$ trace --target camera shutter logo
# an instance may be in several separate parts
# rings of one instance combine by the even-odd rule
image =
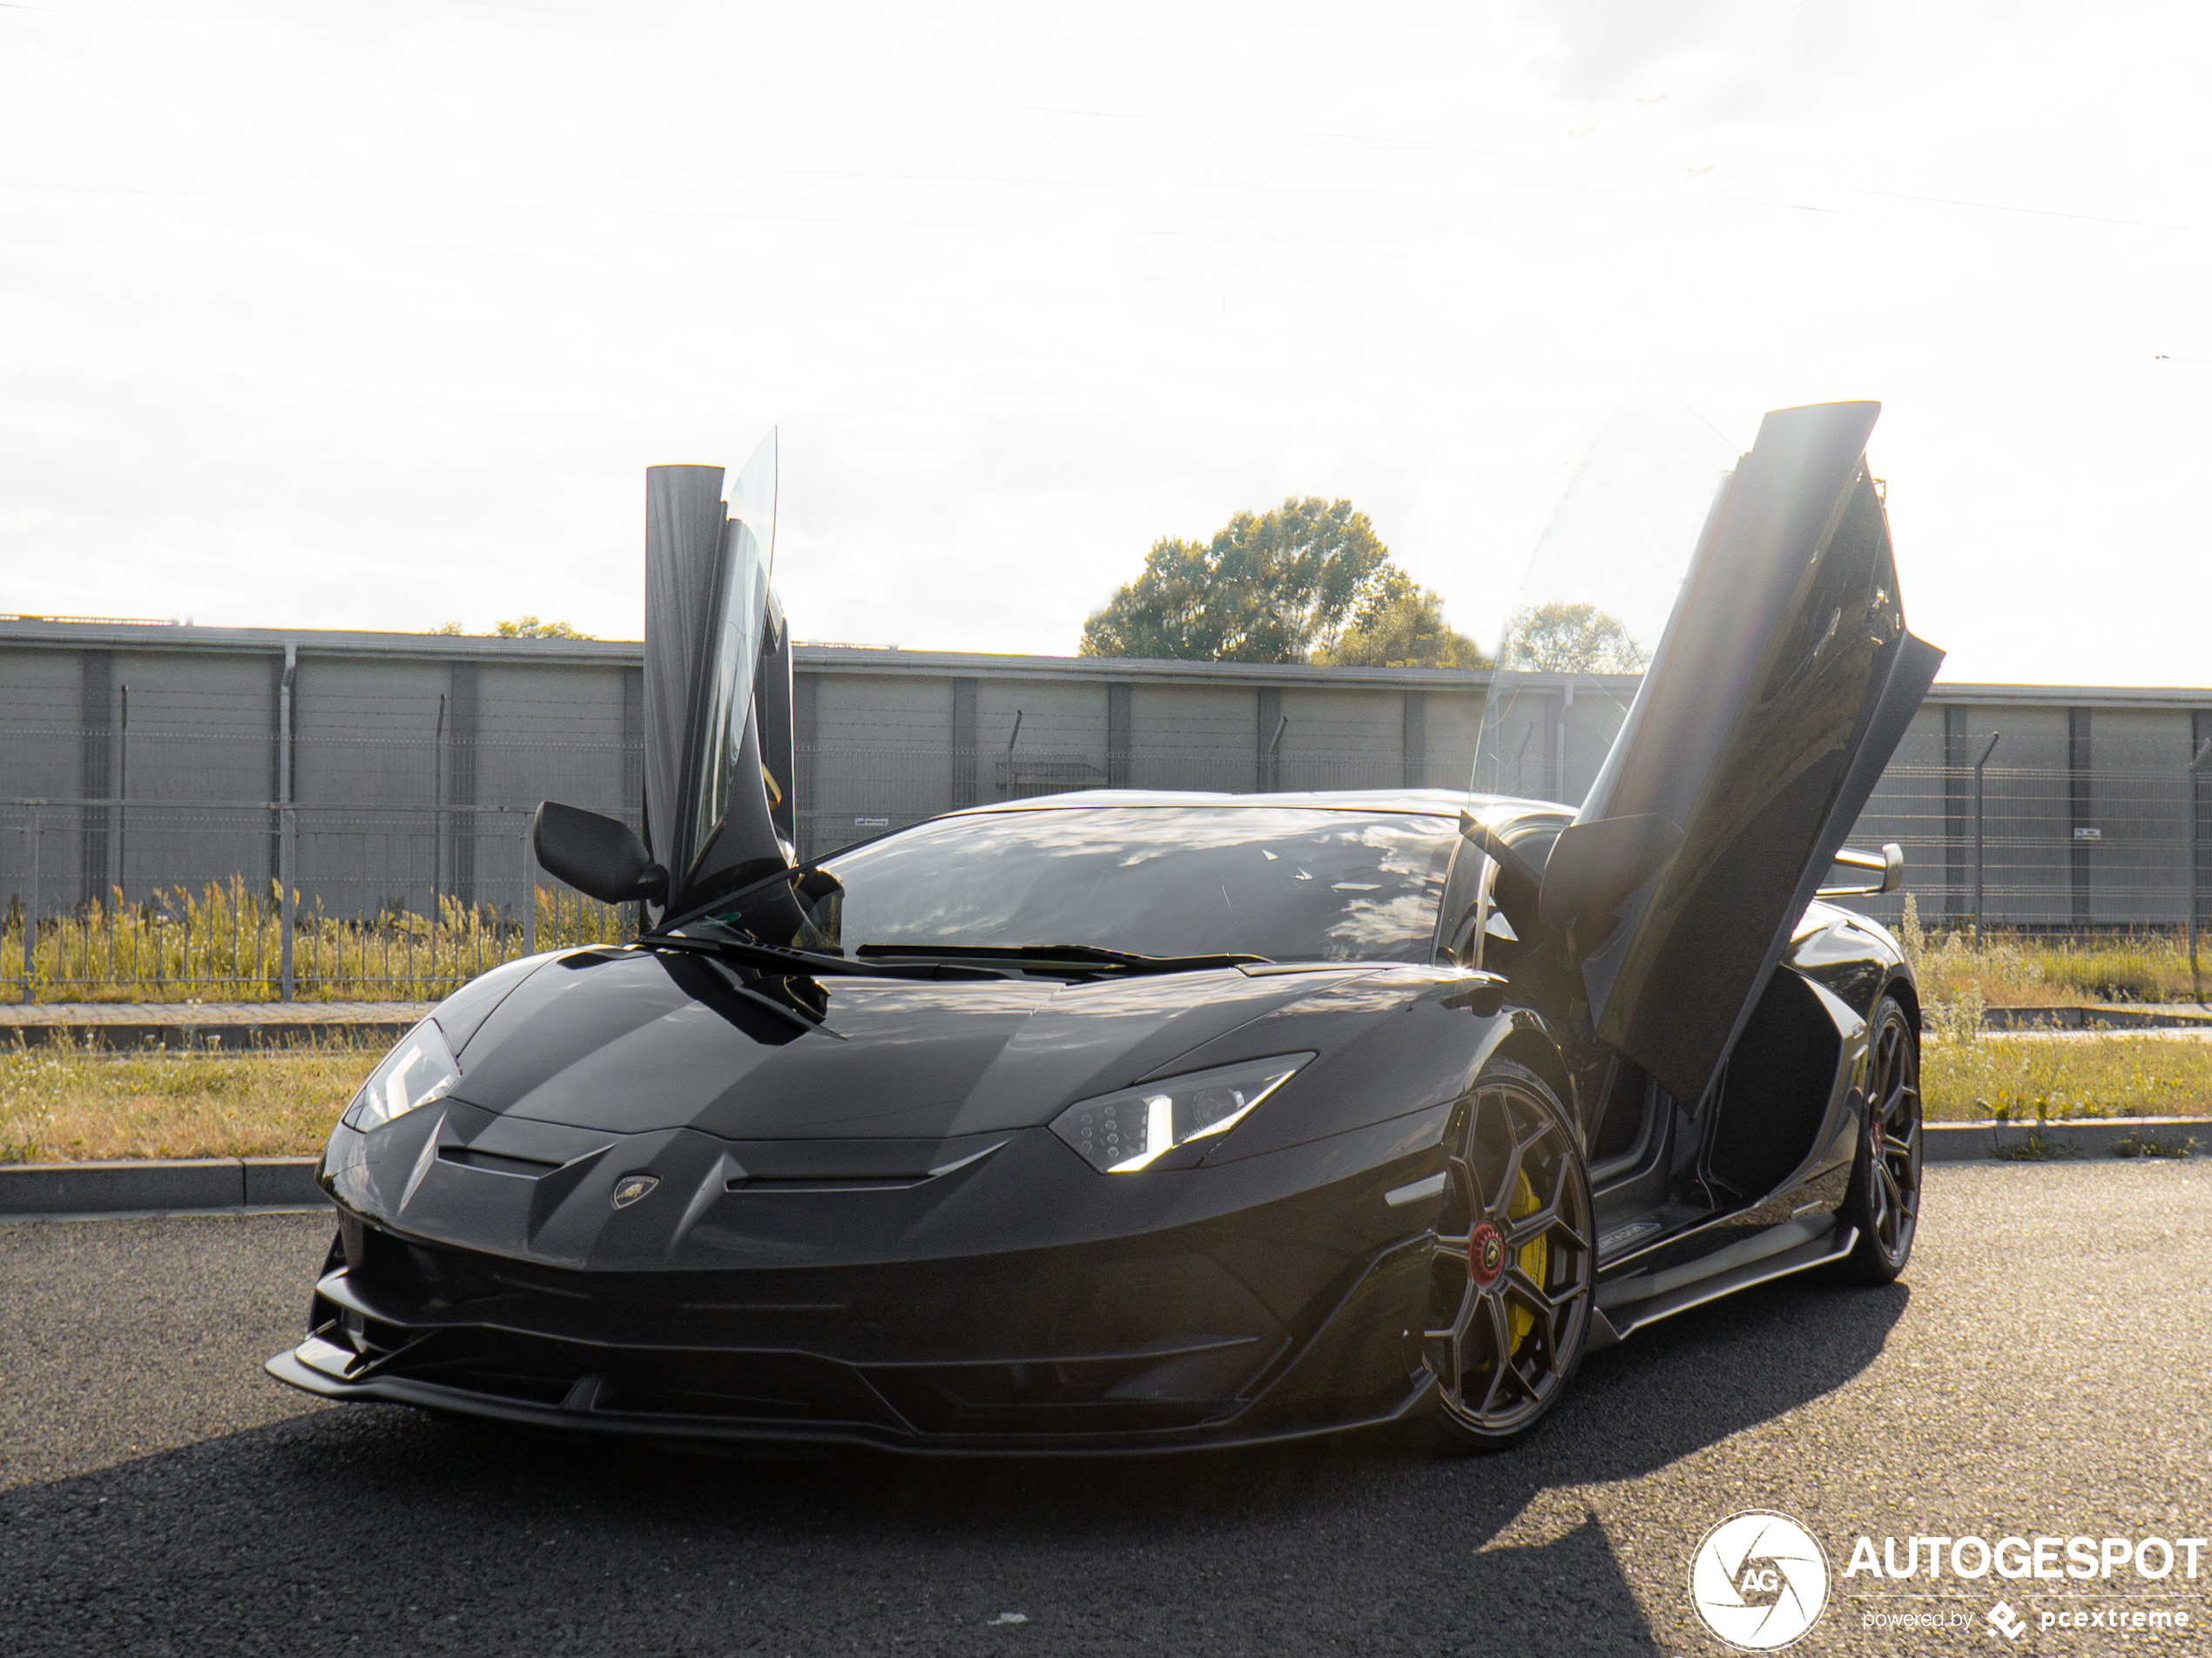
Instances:
[[[1757,1509],[1731,1515],[1708,1531],[1692,1557],[1689,1586],[1691,1601],[1706,1627],[1723,1641],[1744,1650],[1768,1651],[1788,1647],[1806,1634],[1818,1620],[1828,1599],[1830,1573],[1824,1550],[1808,1531],[1787,1515]]]

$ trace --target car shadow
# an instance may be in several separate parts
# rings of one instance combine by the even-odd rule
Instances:
[[[324,1651],[985,1651],[1022,1638],[1057,1651],[1654,1653],[1659,1651],[1603,1527],[1585,1511],[1532,1541],[1510,1528],[1547,1492],[1646,1474],[1834,1391],[1872,1363],[1909,1304],[1909,1291],[1782,1284],[1681,1316],[1588,1360],[1556,1415],[1519,1448],[1485,1459],[1453,1456],[1421,1433],[1399,1428],[1304,1445],[1142,1459],[946,1460],[872,1454],[718,1455],[435,1420],[396,1406],[332,1408],[0,1498],[0,1577],[17,1582],[15,1623],[62,1650],[138,1645],[157,1631],[165,1649]]]

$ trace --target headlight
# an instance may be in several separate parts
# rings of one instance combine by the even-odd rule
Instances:
[[[341,1120],[348,1126],[365,1132],[447,1095],[459,1081],[460,1070],[435,1021],[427,1017],[403,1038],[372,1073],[349,1104]]]
[[[1144,1169],[1170,1150],[1199,1139],[1224,1134],[1316,1055],[1310,1052],[1237,1064],[1170,1078],[1075,1103],[1052,1122],[1051,1129],[1102,1173],[1123,1173]]]

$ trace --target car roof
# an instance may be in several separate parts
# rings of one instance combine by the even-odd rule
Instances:
[[[1041,810],[1198,807],[1256,809],[1295,809],[1426,815],[1455,819],[1462,810],[1483,811],[1499,805],[1521,808],[1536,814],[1572,811],[1555,803],[1453,790],[1401,788],[1386,789],[1231,793],[1218,792],[1131,790],[1090,790],[980,804],[946,815],[962,816]]]

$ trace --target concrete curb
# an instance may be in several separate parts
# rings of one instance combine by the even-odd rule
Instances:
[[[327,1206],[329,1201],[314,1179],[317,1157],[274,1157],[124,1161],[0,1166],[0,1220],[134,1213],[180,1213]]]
[[[2044,1126],[2051,1142],[2083,1159],[2111,1156],[2114,1144],[2133,1135],[2144,1135],[2171,1144],[2194,1138],[2197,1142],[2195,1156],[2212,1153],[2212,1119],[2172,1117],[2138,1117],[2053,1122]],[[2033,1122],[1924,1123],[1922,1149],[1923,1163],[1983,1161],[2036,1161],[2040,1160],[2000,1157],[2000,1152],[2023,1146],[2036,1126]]]
[[[2035,1030],[2087,1030],[2103,1027],[2113,1030],[2212,1028],[2212,1015],[2171,1011],[2135,1009],[2122,1006],[2068,1007],[2002,1007],[1985,1008],[1981,1028],[1994,1031]]]

